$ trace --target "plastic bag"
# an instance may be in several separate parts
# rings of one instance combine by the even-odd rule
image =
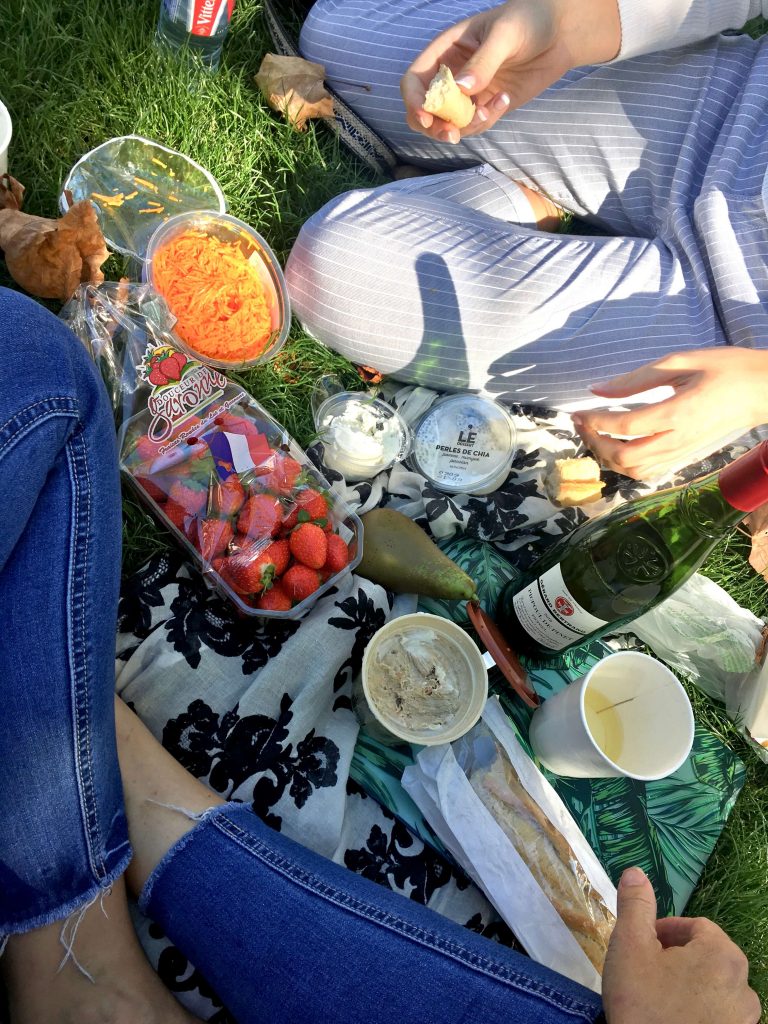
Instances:
[[[741,606],[717,584],[701,574],[694,574],[685,584],[658,606],[626,626],[652,649],[655,654],[675,671],[689,678],[710,696],[729,705],[732,693],[753,670],[763,627],[762,621]]]
[[[480,723],[455,743],[421,749],[416,764],[405,769],[402,784],[446,848],[485,893],[534,959],[599,993],[603,962],[616,914],[616,890],[565,805],[523,749],[497,698],[488,700]]]
[[[356,565],[362,554],[360,521],[338,498],[284,429],[254,400],[219,371],[193,359],[180,350],[172,330],[173,321],[162,299],[147,286],[122,283],[81,287],[60,315],[90,350],[103,375],[115,410],[121,471],[147,505],[187,551],[210,582],[245,614],[298,618],[343,575]]]

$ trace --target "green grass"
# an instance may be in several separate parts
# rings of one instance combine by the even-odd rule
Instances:
[[[303,221],[331,197],[351,187],[375,184],[375,178],[348,155],[326,128],[313,126],[300,135],[271,114],[260,100],[252,79],[269,44],[256,0],[239,0],[222,70],[212,76],[158,53],[152,43],[159,0],[138,0],[119,6],[98,0],[3,0],[3,24],[11,44],[0,47],[0,96],[11,110],[16,128],[10,156],[12,172],[27,185],[28,212],[53,216],[62,180],[80,154],[112,136],[138,132],[191,155],[215,174],[229,200],[231,212],[256,227],[284,259]],[[749,780],[689,908],[691,912],[712,917],[743,947],[751,959],[753,982],[768,1006],[768,789],[764,782],[766,770],[716,705],[694,692],[698,717],[745,759]],[[313,434],[308,400],[314,380],[324,372],[339,372],[350,387],[358,381],[352,366],[303,335],[294,325],[291,339],[277,363],[244,374],[241,381],[305,445]],[[768,617],[768,591],[746,564],[744,542],[738,537],[719,547],[707,566],[708,573],[758,614]],[[165,535],[130,498],[125,499],[125,572],[133,570],[166,541]],[[107,267],[112,277],[122,273],[121,261],[113,258]],[[757,34],[767,27],[761,22],[749,27]]]

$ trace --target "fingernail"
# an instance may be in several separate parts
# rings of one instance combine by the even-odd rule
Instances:
[[[455,79],[456,84],[471,92],[475,85],[475,77],[470,73],[464,73]]]
[[[495,97],[493,101],[493,106],[498,110],[504,110],[510,103],[510,98],[508,94],[503,93]]]
[[[432,116],[426,113],[421,113],[417,115],[419,123],[425,128],[429,128],[432,123]]]
[[[476,111],[476,116],[478,121],[483,122],[487,122],[489,118],[487,112],[482,108],[478,107]]]
[[[620,881],[620,886],[625,887],[639,886],[647,884],[647,878],[644,872],[639,867],[630,867],[623,872]]]
[[[460,134],[458,131],[448,130],[440,133],[440,140],[447,143],[454,144],[458,144],[460,140]]]

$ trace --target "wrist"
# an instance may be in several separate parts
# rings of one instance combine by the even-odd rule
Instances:
[[[558,0],[560,37],[571,55],[573,67],[607,62],[616,58],[621,50],[622,32],[618,0]]]

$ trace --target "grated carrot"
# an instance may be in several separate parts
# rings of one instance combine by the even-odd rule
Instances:
[[[153,257],[153,274],[155,287],[166,300],[171,311],[178,319],[174,330],[202,356],[227,362],[238,363],[256,358],[264,352],[271,338],[272,326],[269,301],[257,269],[237,242],[225,242],[198,230],[188,229],[166,243]]]

